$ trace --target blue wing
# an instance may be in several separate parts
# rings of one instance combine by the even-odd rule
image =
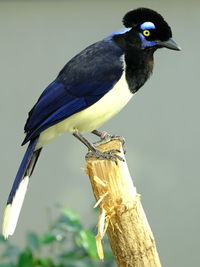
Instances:
[[[58,76],[44,91],[30,112],[24,129],[27,134],[23,144],[39,135],[42,131],[55,124],[84,109],[95,103],[108,92],[121,77],[123,69],[121,58],[123,52],[119,47],[110,40],[103,40],[92,45],[84,50],[67,63]]]

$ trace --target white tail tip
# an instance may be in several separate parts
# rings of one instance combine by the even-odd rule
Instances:
[[[21,182],[19,185],[18,189],[17,189],[14,197],[12,203],[8,204],[5,210],[4,215],[2,231],[2,233],[5,239],[6,239],[14,233],[16,227],[20,212],[24,199],[26,193],[29,180],[29,178],[27,175]]]

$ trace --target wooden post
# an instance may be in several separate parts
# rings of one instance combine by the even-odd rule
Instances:
[[[107,232],[112,250],[119,267],[161,267],[159,257],[157,252],[154,238],[148,223],[140,201],[140,196],[136,191],[131,178],[126,161],[124,162],[118,160],[117,163],[111,161],[92,158],[87,158],[86,167],[86,171],[89,176],[94,195],[97,201],[95,207],[99,205],[100,213],[98,224],[98,233],[96,238],[97,247],[100,259],[103,259],[103,250],[101,241],[105,233]],[[122,152],[119,155],[125,159],[120,140],[113,140],[105,144],[99,146],[98,149],[102,151],[107,151],[113,149],[118,149]]]

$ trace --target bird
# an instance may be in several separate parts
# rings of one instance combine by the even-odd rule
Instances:
[[[155,51],[161,48],[167,48],[173,50],[182,50],[172,38],[172,32],[170,26],[158,12],[148,8],[141,7],[127,12],[123,18],[123,22],[124,28],[113,33],[101,40],[89,46],[72,58],[63,68],[55,79],[45,89],[29,113],[24,129],[26,135],[22,145],[29,143],[17,173],[10,193],[8,198],[3,220],[2,233],[6,239],[14,233],[27,189],[28,183],[43,147],[45,145],[63,133],[67,132],[72,134],[83,143],[94,156],[109,160],[118,156],[112,150],[111,153],[98,151],[93,144],[86,139],[81,133],[90,132],[97,135],[103,139],[103,134],[98,129],[121,110],[144,84],[152,74],[154,62],[153,56]]]

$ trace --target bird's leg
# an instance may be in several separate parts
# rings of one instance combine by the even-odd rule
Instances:
[[[91,143],[83,136],[78,132],[74,132],[73,135],[74,136],[85,145],[85,146],[89,149],[87,150],[94,151],[95,153],[96,149],[92,143]]]
[[[106,136],[110,136],[111,135],[106,132],[107,131],[102,131],[102,132],[97,130],[93,130],[92,133],[98,136],[98,138],[99,136],[101,140],[105,138]]]
[[[83,136],[78,132],[73,133],[73,135],[79,140],[87,147],[89,151],[86,156],[86,158],[93,157],[99,159],[105,159],[114,161],[117,165],[117,159],[121,161],[124,161],[124,159],[115,153],[120,152],[120,150],[115,149],[104,152],[102,152],[95,148],[95,146],[91,143]]]
[[[99,145],[104,144],[112,140],[113,140],[117,139],[121,141],[122,145],[122,146],[124,153],[126,153],[125,140],[122,136],[120,136],[112,135],[104,131],[93,130],[92,133],[100,137],[100,141],[95,142],[94,145],[94,146],[98,146]]]

